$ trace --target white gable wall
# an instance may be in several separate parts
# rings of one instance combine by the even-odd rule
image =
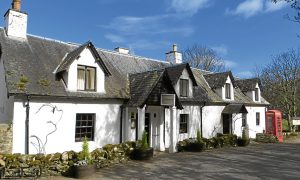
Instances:
[[[5,74],[3,63],[3,59],[1,62],[0,60],[0,124],[3,123],[7,124],[8,123],[12,122],[13,112],[13,97],[8,98],[8,94],[6,85]]]
[[[71,91],[77,91],[77,69],[78,65],[90,66],[91,67],[96,67],[96,92],[103,93],[105,93],[105,85],[104,87],[105,81],[105,75],[103,71],[100,67],[96,61],[94,56],[89,48],[85,48],[87,49],[83,50],[78,59],[73,62],[70,66],[68,72],[68,76],[67,80],[68,84],[68,90]]]
[[[193,83],[191,79],[190,78],[188,71],[185,69],[184,69],[181,76],[180,77],[174,88],[175,88],[176,93],[179,97],[180,93],[180,79],[188,79],[189,81],[189,97],[192,97],[193,93]]]
[[[234,100],[234,88],[232,82],[230,78],[230,76],[228,76],[226,82],[224,83],[228,83],[230,84],[231,92],[231,99],[227,99],[225,95],[225,84],[220,88],[215,89],[215,91],[223,100],[232,101]]]
[[[61,152],[69,150],[81,151],[82,142],[75,142],[76,113],[94,113],[96,114],[94,134],[94,141],[89,141],[90,150],[109,144],[118,144],[120,139],[120,106],[122,105],[122,101],[110,100],[112,101],[94,102],[75,102],[77,101],[66,103],[61,101],[51,102],[52,105],[57,107],[61,111],[55,111],[54,115],[51,107],[47,106],[50,102],[40,102],[36,101],[30,102],[30,124],[29,122],[30,132],[29,134],[30,138],[30,145],[29,149],[30,153],[38,153],[38,151],[32,143],[38,143],[36,138],[30,137],[33,136],[38,136],[44,144],[47,134],[51,132],[55,129],[53,125],[46,122],[51,121],[57,124],[57,131],[48,136],[48,142],[45,148],[46,153],[50,153]],[[14,109],[13,144],[13,153],[25,153],[25,121],[26,109],[23,105],[23,102],[15,102]]]
[[[255,88],[258,88],[258,101],[255,101],[255,91],[250,91],[246,92],[246,95],[251,98],[254,102],[260,102],[261,100],[261,92],[258,84],[257,82]]]

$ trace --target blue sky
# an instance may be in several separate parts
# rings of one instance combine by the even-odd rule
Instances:
[[[287,14],[293,15],[294,11],[284,3],[275,5],[266,0],[142,0],[90,0],[86,1],[62,0],[22,0],[22,10],[28,13],[28,33],[54,39],[70,42],[83,43],[90,40],[99,48],[112,49],[119,46],[129,48],[137,55],[164,60],[166,52],[170,51],[173,43],[178,44],[179,50],[183,50],[195,43],[213,48],[226,62],[227,68],[232,70],[238,77],[250,77],[256,66],[263,66],[271,61],[271,56],[292,48],[298,48],[300,40],[297,36],[299,33],[300,25],[283,17]],[[12,0],[0,0],[0,14],[4,14],[10,6]]]

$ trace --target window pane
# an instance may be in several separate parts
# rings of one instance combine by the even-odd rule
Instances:
[[[87,90],[94,90],[95,88],[95,68],[87,68],[86,75],[87,79],[86,77],[86,86]]]
[[[226,83],[225,86],[225,97],[228,99],[232,98],[231,97],[231,87],[229,83]]]
[[[187,97],[188,96],[188,92],[189,84],[187,79],[180,79],[180,96],[183,97]]]
[[[77,114],[76,117],[75,137],[75,139],[78,143],[78,141],[83,141],[84,137],[87,137],[88,140],[94,140],[94,124],[95,114]]]
[[[255,101],[258,101],[258,88],[255,88]]]
[[[188,114],[180,114],[180,122],[179,133],[187,133],[188,123]]]
[[[77,89],[80,90],[85,90],[84,84],[85,78],[85,73],[84,69],[78,68],[77,75],[78,73],[77,82]]]

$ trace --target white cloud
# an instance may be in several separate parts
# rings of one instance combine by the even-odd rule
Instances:
[[[125,41],[126,40],[122,37],[118,35],[112,34],[106,34],[105,37],[106,38],[113,42],[114,43],[121,43]]]
[[[180,34],[186,36],[187,36],[191,35],[194,31],[193,27],[189,25],[182,25],[179,27],[174,25],[178,25],[178,22],[173,25],[173,26],[165,22],[167,21],[171,21],[177,15],[167,14],[163,14],[165,15],[151,16],[140,17],[128,16],[121,16],[114,18],[112,22],[110,24],[103,26],[103,27],[114,30],[125,35],[153,34],[174,33]]]
[[[271,12],[280,10],[284,8],[288,5],[285,1],[280,1],[276,3],[277,4],[270,2],[272,1],[267,1],[265,5],[265,11],[267,12]]]
[[[175,10],[178,13],[185,13],[191,15],[193,15],[197,13],[200,9],[208,7],[210,2],[209,0],[171,0],[171,9]]]
[[[219,46],[215,46],[211,48],[220,55],[227,55],[228,53],[228,49],[225,45],[221,45]]]
[[[238,72],[237,75],[238,77],[245,78],[249,78],[253,76],[253,73],[249,71],[241,71],[243,72]]]
[[[245,16],[243,17],[247,18],[251,17],[260,13],[267,13],[276,11],[280,10],[285,7],[286,7],[287,3],[285,1],[281,1],[275,4],[269,0],[245,0],[245,1],[241,3],[234,9],[233,10],[227,9],[226,10],[225,14],[238,15]]]
[[[241,15],[247,18],[252,16],[262,11],[263,11],[264,3],[263,5],[263,0],[245,0],[245,1],[241,3],[237,6],[235,10],[227,10],[226,12],[229,14],[237,15]]]
[[[236,62],[228,60],[224,60],[225,66],[227,69],[231,69],[237,66],[238,64]]]

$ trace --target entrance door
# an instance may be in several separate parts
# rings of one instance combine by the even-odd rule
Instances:
[[[145,113],[145,130],[147,133],[147,141],[150,146],[150,136],[151,128],[150,113]]]
[[[231,128],[230,128],[232,117],[232,115],[230,114],[224,114],[222,115],[223,117],[223,134],[228,134],[232,133],[230,131]]]

